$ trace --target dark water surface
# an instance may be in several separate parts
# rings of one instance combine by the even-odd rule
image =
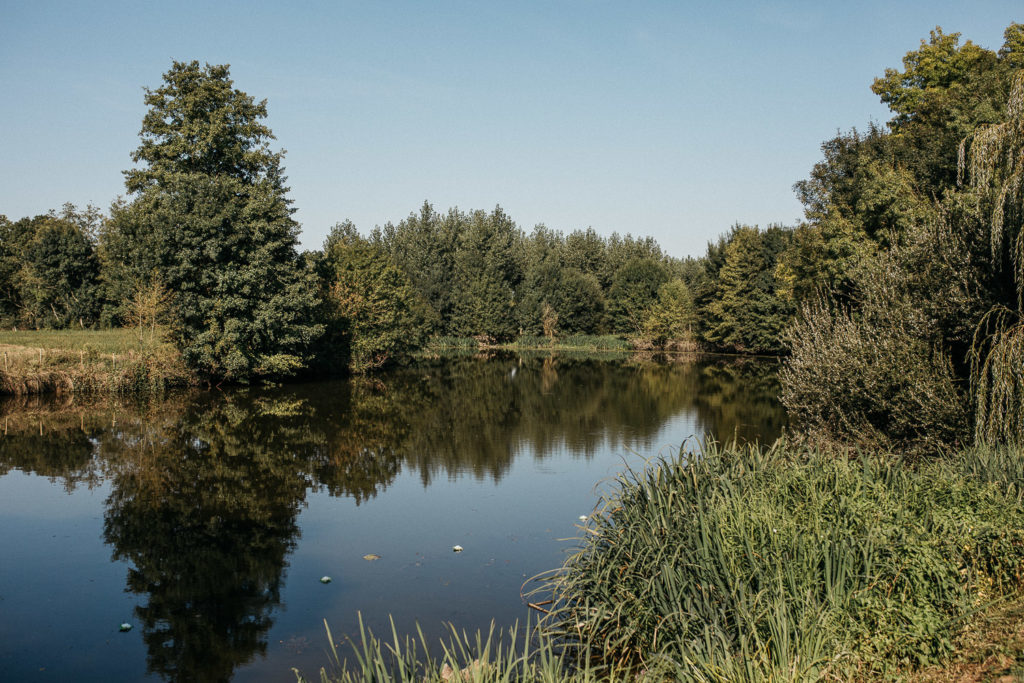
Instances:
[[[455,358],[424,363],[371,382],[332,382],[190,394],[148,404],[122,400],[9,400],[0,408],[0,681],[293,680],[292,666],[314,677],[325,660],[324,618],[337,638],[356,629],[358,611],[376,632],[389,632],[388,615],[407,633],[418,620],[428,636],[441,635],[443,621],[469,630],[526,619],[520,588],[528,578],[561,564],[582,515],[592,512],[602,485],[627,463],[673,452],[692,435],[773,440],[783,425],[773,363],[711,358],[666,364],[562,357]]]

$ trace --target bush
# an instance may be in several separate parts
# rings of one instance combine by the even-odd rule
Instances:
[[[921,338],[897,315],[863,314],[858,321],[847,311],[830,311],[825,305],[805,309],[802,319],[792,326],[786,336],[792,355],[780,375],[782,385],[781,400],[790,415],[791,427],[805,438],[820,443],[825,441],[919,454],[938,452],[969,437],[968,401],[957,382],[950,361],[942,351]]]

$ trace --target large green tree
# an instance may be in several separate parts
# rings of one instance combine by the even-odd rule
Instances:
[[[0,315],[7,324],[36,328],[62,328],[72,326],[92,326],[98,321],[101,302],[98,261],[95,246],[96,232],[103,219],[98,210],[91,206],[81,211],[67,203],[59,213],[52,211],[47,214],[12,222],[0,218]]]
[[[518,330],[515,313],[516,295],[522,276],[520,253],[521,234],[515,223],[499,206],[490,213],[478,210],[469,215],[469,221],[459,240],[454,262],[455,299],[452,315],[453,327],[457,334],[465,336],[487,335],[503,341],[512,338]]]
[[[763,232],[755,227],[744,226],[733,232],[724,252],[725,260],[718,274],[717,295],[706,308],[715,325],[706,331],[705,339],[717,347],[744,352],[778,353],[784,349],[782,335],[793,314],[793,307],[779,292],[779,284],[775,277],[777,261],[791,239],[792,232],[774,225]]]
[[[308,362],[310,344],[324,329],[312,321],[317,295],[313,272],[304,269],[296,249],[298,229],[287,194],[281,163],[283,154],[269,149],[274,136],[263,122],[267,115],[266,100],[258,102],[233,86],[227,65],[199,66],[199,62],[174,62],[159,88],[146,90],[145,101],[149,109],[142,123],[141,144],[131,157],[139,166],[124,172],[132,203],[117,206],[103,241],[111,277],[131,289],[148,288],[155,279],[173,294],[175,317],[173,336],[188,363],[206,378],[239,381],[292,374]]]
[[[959,33],[944,33],[940,27],[932,31],[927,42],[922,40],[919,49],[907,53],[903,59],[903,70],[887,68],[883,77],[875,79],[872,89],[894,114],[889,123],[890,130],[896,135],[897,159],[913,173],[922,191],[928,195],[937,195],[955,186],[957,149],[961,140],[970,135],[979,125],[994,124],[1004,120],[1013,71],[1024,59],[1021,24],[1010,24],[1005,33],[1005,43],[997,53],[967,41],[961,45]]]
[[[383,246],[362,237],[350,221],[335,225],[324,244],[323,271],[327,286],[327,306],[345,335],[350,356],[350,367],[357,372],[363,372],[404,360],[421,345],[424,335],[423,313],[426,307],[415,293],[403,272],[393,264]]]

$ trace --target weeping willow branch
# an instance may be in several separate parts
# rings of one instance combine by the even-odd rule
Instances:
[[[958,162],[958,176],[962,183],[965,167],[969,174],[970,184],[976,191],[977,210],[987,226],[995,276],[1005,285],[1003,291],[1012,292],[1009,300],[998,303],[984,315],[976,327],[971,350],[971,386],[976,409],[975,435],[980,442],[1024,442],[1024,86],[1024,72],[1015,79],[1008,103],[1006,121],[980,130],[961,144]]]

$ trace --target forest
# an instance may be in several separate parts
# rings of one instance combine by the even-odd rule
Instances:
[[[796,226],[733,226],[696,259],[671,257],[651,238],[579,229],[566,233],[538,225],[526,232],[503,210],[438,210],[427,201],[404,219],[362,233],[348,220],[335,225],[320,250],[301,252],[282,160],[265,120],[268,105],[235,88],[227,66],[175,61],[158,88],[145,90],[146,113],[131,168],[124,171],[126,193],[108,211],[66,205],[45,215],[0,221],[0,324],[9,329],[132,328],[159,330],[197,380],[249,383],[317,372],[366,372],[406,360],[426,343],[469,337],[486,344],[577,335],[616,335],[635,346],[789,356],[782,397],[793,418],[839,441],[856,438],[923,452],[983,435],[998,439],[1024,437],[1021,403],[1024,385],[1015,370],[1024,358],[1024,245],[1022,192],[1024,25],[1012,23],[995,52],[937,28],[903,59],[902,69],[888,68],[870,87],[892,113],[890,121],[840,133],[822,144],[823,158],[793,187],[805,207],[805,220]]]
[[[807,218],[797,226],[733,226],[697,258],[668,256],[652,238],[582,229],[564,233],[539,224],[527,232],[499,207],[489,210],[436,209],[427,201],[404,219],[361,233],[349,220],[337,223],[320,250],[301,253],[280,151],[273,151],[266,104],[235,88],[228,67],[175,61],[158,88],[145,90],[147,111],[125,180],[126,193],[108,211],[66,205],[45,215],[0,221],[0,325],[17,329],[101,328],[162,325],[197,376],[241,382],[295,375],[310,367],[365,371],[403,360],[430,338],[469,337],[500,343],[526,335],[614,334],[654,348],[670,346],[756,354],[808,353],[795,340],[848,320],[859,325],[894,312],[909,316],[911,346],[948,357],[953,384],[969,375],[970,358],[987,349],[985,339],[1004,338],[1021,309],[1014,299],[1019,208],[1011,88],[1024,62],[1024,27],[1011,23],[997,52],[937,29],[904,59],[903,69],[887,69],[871,88],[893,113],[889,122],[839,134],[822,144],[823,158],[795,187]],[[986,332],[974,343],[983,316]]]

